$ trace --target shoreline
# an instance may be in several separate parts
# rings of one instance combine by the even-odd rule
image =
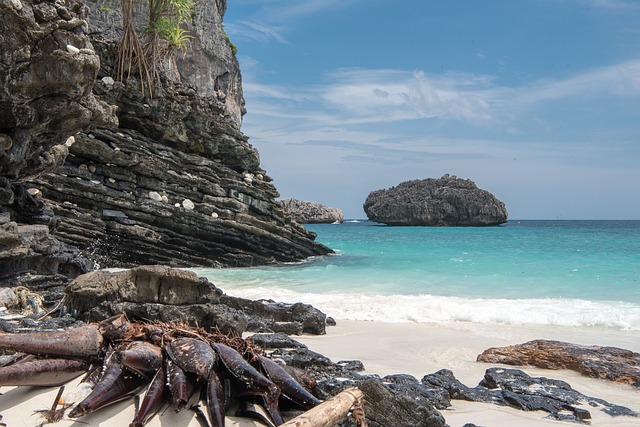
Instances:
[[[547,339],[571,342],[575,344],[613,346],[640,352],[640,331],[615,331],[605,328],[549,327],[453,323],[449,324],[389,323],[338,319],[336,326],[327,327],[327,335],[321,336],[302,335],[293,338],[336,362],[343,360],[361,360],[365,367],[364,374],[376,374],[383,376],[393,374],[411,374],[419,380],[425,375],[443,369],[450,369],[461,382],[470,387],[476,386],[482,379],[487,368],[498,366],[521,369],[533,377],[542,376],[566,381],[576,390],[588,396],[596,397],[640,412],[640,389],[628,385],[586,377],[572,371],[490,364],[475,361],[478,354],[490,347],[518,344],[534,339]],[[527,427],[573,425],[577,423],[545,419],[547,413],[540,411],[527,412],[490,404],[453,400],[451,409],[441,411],[450,427],[460,427],[467,423],[488,426],[512,426]],[[592,415],[591,425],[601,427],[631,427],[639,425],[638,418],[620,417],[614,418],[595,408],[587,408]]]
[[[601,345],[614,346],[640,352],[640,331],[617,331],[605,328],[547,327],[462,323],[438,324],[410,323],[391,323],[337,319],[337,325],[327,327],[327,335],[304,335],[292,337],[335,362],[343,360],[360,360],[365,366],[364,374],[409,374],[420,380],[422,376],[444,369],[450,369],[458,380],[470,387],[476,386],[482,379],[487,368],[501,365],[476,362],[476,356],[489,347],[517,344],[533,339],[551,339],[587,345]],[[520,427],[575,426],[576,423],[546,419],[547,413],[540,411],[528,412],[491,404],[453,400],[450,408],[440,411],[450,427],[461,427],[470,422],[479,426],[508,427],[516,425]],[[609,381],[589,378],[572,371],[502,365],[508,368],[522,369],[529,375],[564,380],[579,392],[640,412],[640,389]],[[25,387],[19,388],[1,387],[0,412],[8,426],[35,426],[38,418],[32,411],[50,408],[58,387]],[[133,399],[114,404],[80,420],[94,426],[105,425],[128,425],[134,415]],[[170,408],[151,420],[149,426],[176,425],[192,427],[200,425],[193,413],[186,411],[176,414]],[[614,418],[595,408],[586,407],[592,414],[591,425],[597,427],[633,427],[638,425],[638,418],[622,417]],[[242,426],[257,426],[261,425],[245,418],[227,417],[227,425]],[[67,383],[65,394],[72,393],[80,378]],[[54,425],[67,426],[76,425],[75,421],[66,419]]]

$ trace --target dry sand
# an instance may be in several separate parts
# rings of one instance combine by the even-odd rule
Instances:
[[[326,336],[304,336],[296,338],[311,349],[329,357],[334,361],[359,359],[365,364],[366,372],[382,375],[397,373],[411,374],[418,378],[443,368],[451,369],[459,380],[469,386],[477,385],[487,368],[494,365],[475,362],[476,356],[487,347],[509,345],[533,339],[555,339],[588,345],[612,345],[640,352],[640,331],[631,332],[596,329],[556,327],[542,329],[533,327],[467,324],[434,325],[410,323],[383,323],[342,320],[334,327],[329,327]],[[546,414],[542,412],[525,412],[488,404],[453,401],[453,408],[442,412],[451,427],[458,427],[470,422],[489,427],[504,427],[573,426],[577,424],[545,419]],[[40,421],[34,410],[50,408],[58,388],[0,388],[0,413],[3,417],[2,421],[9,427],[30,426],[38,425]],[[523,368],[531,376],[544,376],[567,381],[577,390],[587,395],[604,399],[640,412],[640,390],[629,386],[584,377],[570,371],[552,371],[533,368]],[[62,426],[127,426],[134,416],[134,408],[130,400],[101,410],[78,421],[65,420],[55,425]],[[199,425],[191,412],[187,411],[175,415],[170,408],[151,422],[150,426],[174,427]],[[614,418],[590,407],[593,418],[592,426],[640,427],[640,419],[624,417]],[[248,426],[259,425],[245,419],[228,418],[227,426]],[[78,379],[67,385],[66,391],[72,392]]]
[[[472,387],[480,383],[486,369],[497,365],[475,362],[476,356],[488,347],[511,345],[534,339],[553,339],[588,345],[612,345],[640,352],[640,331],[629,332],[598,329],[555,327],[546,328],[519,326],[468,324],[433,325],[412,323],[382,323],[343,320],[335,327],[328,328],[327,336],[304,336],[297,339],[311,349],[329,357],[334,361],[357,359],[363,361],[367,373],[383,375],[402,373],[410,374],[419,379],[426,374],[445,368],[450,369],[461,382]],[[450,427],[459,427],[471,422],[483,426],[509,426],[528,427],[568,425],[573,427],[577,424],[545,419],[547,414],[541,411],[527,412],[487,404],[458,401],[453,401],[453,408],[442,412]],[[524,367],[525,371],[532,376],[542,376],[565,380],[575,389],[589,396],[601,398],[615,404],[626,406],[640,413],[640,389],[607,381],[587,378],[571,371],[555,371]],[[589,408],[593,416],[592,426],[640,427],[640,418],[619,417],[614,419],[600,411]]]

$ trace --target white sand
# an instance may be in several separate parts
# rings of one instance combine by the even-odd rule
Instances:
[[[339,320],[337,327],[328,327],[326,336],[304,336],[295,338],[335,361],[359,359],[365,364],[366,372],[382,375],[397,373],[411,374],[418,378],[443,368],[451,369],[459,380],[469,386],[476,386],[483,376],[486,369],[494,365],[475,362],[476,356],[488,347],[510,345],[537,338],[554,339],[588,345],[610,345],[640,352],[640,332],[630,332],[580,328],[552,327],[542,329],[532,327],[466,324],[433,325],[410,323],[385,323]],[[532,427],[547,426],[576,426],[577,424],[545,419],[546,412],[525,412],[488,404],[453,401],[453,408],[442,412],[451,427],[459,427],[469,422],[489,427],[504,426]],[[37,426],[41,422],[33,410],[50,408],[58,388],[0,388],[0,412],[3,421],[8,427]],[[640,412],[640,390],[629,386],[584,377],[570,371],[553,371],[527,367],[523,369],[532,376],[544,376],[567,381],[577,390],[587,395],[604,399]],[[92,426],[127,426],[134,416],[134,408],[130,400],[105,408],[79,420]],[[167,427],[199,426],[192,413],[186,410],[176,415],[170,408],[147,425]],[[596,409],[589,408],[593,417],[592,426],[640,427],[640,418],[613,418]],[[259,425],[245,419],[228,418],[227,426],[250,426]],[[84,425],[64,419],[58,426]],[[67,385],[66,391],[73,391],[78,379]]]
[[[609,330],[557,327],[543,329],[534,327],[467,324],[434,325],[411,323],[382,323],[338,320],[338,326],[327,328],[327,336],[305,336],[296,338],[311,349],[329,357],[334,361],[356,359],[363,361],[367,373],[383,375],[402,373],[414,375],[419,380],[426,374],[445,368],[450,369],[461,382],[472,387],[480,383],[486,369],[497,365],[474,362],[477,356],[486,348],[520,343],[533,339],[553,339],[588,345],[612,345],[640,352],[640,332],[613,332]],[[488,404],[459,401],[453,401],[453,408],[442,412],[451,427],[458,427],[470,422],[486,426],[518,426],[527,427],[569,425],[577,424],[545,419],[547,414],[541,411],[527,412]],[[607,381],[587,378],[571,371],[555,371],[524,367],[525,371],[530,375],[566,380],[575,389],[589,396],[605,399],[611,403],[626,406],[640,413],[640,389]],[[640,419],[625,417],[613,418],[596,409],[588,408],[593,416],[592,426],[640,427]]]

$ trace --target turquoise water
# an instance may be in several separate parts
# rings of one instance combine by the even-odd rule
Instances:
[[[475,228],[390,227],[365,221],[340,224],[308,225],[308,229],[318,234],[317,240],[336,251],[336,255],[312,259],[301,263],[282,266],[222,270],[202,269],[195,270],[229,293],[252,298],[270,298],[285,301],[303,301],[313,304],[334,317],[364,320],[429,322],[450,321],[586,326],[600,326],[640,330],[640,221],[511,221],[503,226]]]

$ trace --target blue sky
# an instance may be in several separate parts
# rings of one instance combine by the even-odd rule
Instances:
[[[640,0],[395,0],[229,0],[224,28],[238,48],[247,111],[242,129],[260,153],[262,165],[284,198],[294,197],[341,208],[347,218],[365,218],[362,205],[370,191],[390,187],[407,180],[439,177],[447,173],[471,179],[507,204],[510,219],[640,219]]]

